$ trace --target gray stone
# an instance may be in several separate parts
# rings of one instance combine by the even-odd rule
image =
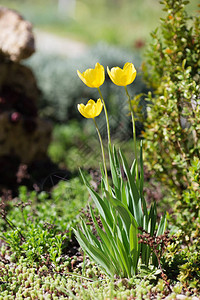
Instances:
[[[0,57],[2,57],[14,61],[18,61],[27,58],[33,54],[35,50],[34,36],[32,31],[32,27],[31,23],[25,20],[20,14],[13,10],[4,7],[0,7]]]

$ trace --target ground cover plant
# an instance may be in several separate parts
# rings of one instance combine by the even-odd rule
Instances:
[[[79,178],[75,177],[69,181],[60,181],[58,185],[51,190],[51,196],[46,192],[42,192],[38,194],[34,191],[29,192],[25,186],[20,187],[18,197],[10,201],[3,196],[1,204],[1,216],[0,225],[3,232],[0,237],[9,245],[12,252],[12,261],[18,261],[20,257],[24,257],[24,261],[28,261],[31,265],[34,262],[42,263],[48,259],[56,264],[56,259],[59,259],[63,251],[68,245],[72,235],[72,228],[78,221],[77,216],[80,210],[88,201],[87,192]]]

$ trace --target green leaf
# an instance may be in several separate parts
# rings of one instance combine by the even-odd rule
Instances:
[[[156,203],[155,201],[153,205],[152,203],[149,214],[149,221],[151,225],[150,226],[150,230],[148,231],[152,237],[155,231],[156,224],[157,218],[157,214]]]
[[[124,205],[127,205],[127,198],[125,185],[122,181],[120,190],[121,192],[120,199]]]
[[[113,153],[110,148],[109,146],[109,155],[110,165],[112,178],[114,186],[116,186],[119,190],[120,184],[119,177],[115,163],[113,156],[114,151],[115,151],[113,147]]]
[[[102,246],[104,249],[106,256],[110,257],[111,255],[111,258],[115,265],[118,264],[115,262],[117,262],[116,258],[115,253],[113,250],[113,240],[114,238],[111,233],[108,227],[107,226],[106,230],[107,228],[106,233],[100,228],[97,222],[91,207],[90,208],[90,212],[98,234],[102,242]]]
[[[120,150],[120,155],[122,160],[124,171],[127,177],[128,183],[128,190],[127,194],[131,195],[126,197],[129,201],[128,206],[129,204],[130,210],[134,212],[134,216],[139,226],[142,226],[142,219],[143,213],[142,209],[140,196],[135,182],[135,179],[132,175],[129,169],[128,164],[125,157],[121,151]]]
[[[96,237],[96,236],[92,234],[91,229],[90,231],[89,226],[88,228],[83,220],[82,219],[81,226],[82,232],[83,232],[88,240],[92,245],[97,247],[102,250],[103,250],[102,247],[101,243],[100,242]]]
[[[136,228],[138,227],[137,223],[134,218],[132,214],[130,212],[126,205],[125,205],[119,200],[113,197],[106,191],[106,193],[107,197],[110,202],[118,212],[120,215],[125,226],[128,235],[129,233],[130,226],[131,224]]]
[[[130,170],[132,178],[135,178],[136,166],[136,160],[133,161],[133,162]]]
[[[158,236],[164,234],[165,228],[166,230],[167,222],[166,212],[165,212],[160,221],[157,231],[156,236]]]
[[[125,250],[123,245],[120,239],[118,238],[117,237],[117,242],[119,251],[121,256],[122,262],[123,260],[123,265],[125,269],[127,274],[123,274],[126,276],[126,275],[130,278],[132,274],[131,273],[131,264],[128,258],[127,253]]]
[[[135,185],[134,178],[132,176],[130,171],[129,168],[127,161],[123,153],[120,150],[120,155],[122,162],[124,171],[127,177],[128,182],[130,186],[132,193],[134,197],[134,200],[137,201],[139,200],[139,195],[136,184]]]
[[[75,234],[78,241],[83,250],[86,252],[89,257],[104,269],[106,273],[110,276],[112,276],[115,274],[115,270],[113,265],[112,263],[106,255],[99,249],[89,243],[87,239],[84,235],[79,228],[76,230],[74,229]]]
[[[140,184],[140,195],[143,195],[143,188],[144,178],[144,174],[143,159],[143,151],[142,146],[142,142],[141,140],[140,147],[140,182],[139,180]]]
[[[138,231],[131,223],[130,228],[129,234],[130,246],[130,251],[131,253],[139,251],[138,250],[138,236],[137,238]]]
[[[112,226],[114,221],[113,218],[112,214],[111,214],[109,206],[106,203],[90,186],[86,179],[81,171],[81,175],[93,200],[100,214],[106,221],[111,228]]]

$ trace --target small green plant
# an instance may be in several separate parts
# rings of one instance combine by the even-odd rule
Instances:
[[[78,72],[79,77],[87,86],[99,89],[100,98],[97,101],[89,100],[86,106],[83,104],[78,104],[78,110],[84,117],[93,119],[99,137],[102,153],[103,163],[101,189],[101,196],[93,190],[83,174],[81,173],[84,181],[94,202],[100,216],[102,226],[100,226],[91,207],[90,210],[91,215],[98,237],[93,234],[92,229],[89,228],[83,220],[81,223],[81,228],[76,228],[75,233],[78,241],[83,249],[89,256],[93,260],[110,276],[117,275],[120,277],[131,277],[137,273],[139,259],[140,255],[142,263],[148,266],[150,262],[157,267],[157,260],[155,254],[153,256],[151,247],[144,243],[139,244],[138,235],[144,228],[152,237],[156,231],[156,236],[163,235],[166,225],[166,215],[164,214],[159,224],[157,222],[157,218],[156,203],[152,204],[149,211],[143,195],[143,184],[144,180],[143,173],[142,145],[140,149],[140,155],[137,154],[135,120],[134,113],[132,107],[132,102],[127,89],[127,85],[131,84],[134,80],[136,76],[136,71],[132,63],[126,63],[123,69],[118,67],[108,70],[109,78],[117,85],[125,87],[132,119],[133,127],[134,152],[135,156],[134,161],[130,169],[124,154],[121,151],[117,153],[115,146],[111,147],[111,141],[109,120],[105,103],[100,88],[105,79],[104,67],[97,62],[94,69],[89,69],[82,73]],[[105,113],[108,137],[108,150],[112,181],[109,182],[103,142],[95,118],[101,113],[103,106]]]
[[[77,215],[79,214],[79,210],[84,206],[88,199],[88,193],[86,189],[81,183],[80,178],[77,177],[68,181],[60,181],[58,185],[53,188],[50,199],[48,193],[42,192],[37,195],[35,191],[31,192],[28,192],[26,187],[21,186],[19,190],[19,194],[18,198],[12,201],[9,209],[7,209],[8,203],[2,200],[1,205],[1,215],[2,219],[0,224],[2,232],[1,237],[10,247],[10,249],[13,253],[13,257],[17,262],[22,255],[29,263],[37,262],[40,263],[49,260],[55,264],[57,264],[61,256],[63,249],[67,247],[73,234],[72,231],[72,227],[79,222]]]
[[[139,276],[128,279],[126,278],[113,280],[108,278],[99,268],[88,260],[85,266],[85,276],[83,276],[80,266],[74,268],[73,273],[69,272],[67,262],[61,261],[53,270],[45,265],[39,267],[35,262],[30,268],[30,264],[22,257],[18,263],[13,262],[11,263],[3,257],[3,251],[4,253],[3,246],[1,250],[0,275],[0,300],[31,299],[53,299],[57,300],[68,299],[98,300],[107,299],[113,300],[120,299],[142,299],[147,300],[151,298],[154,299],[161,299],[165,298],[169,295],[170,299],[174,299],[179,295],[184,295],[189,299],[193,299],[195,295],[198,296],[198,292],[192,293],[184,291],[184,285],[179,282],[173,286],[173,294],[166,289],[164,280],[160,279],[156,285],[149,277],[142,278]]]

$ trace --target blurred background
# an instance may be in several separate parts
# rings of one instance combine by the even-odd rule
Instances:
[[[89,45],[93,45],[100,41],[131,48],[140,47],[150,39],[149,33],[157,27],[159,22],[159,18],[163,16],[162,8],[159,0],[79,0],[36,0],[32,1],[28,0],[1,0],[0,4],[10,8],[18,10],[22,15],[34,25],[34,28],[61,36],[67,38],[71,38],[80,41]],[[187,7],[189,12],[195,11],[199,0],[192,0]]]
[[[77,110],[77,103],[86,103],[91,98],[96,100],[99,96],[96,89],[90,89],[81,82],[77,75],[77,69],[82,72],[89,68],[94,68],[97,61],[105,67],[122,66],[128,61],[133,63],[137,70],[137,77],[133,84],[128,87],[131,97],[141,94],[140,109],[142,116],[146,117],[146,108],[145,97],[149,89],[144,82],[141,70],[141,66],[146,48],[151,39],[150,33],[158,27],[160,18],[164,15],[161,5],[158,0],[36,0],[1,0],[0,5],[17,11],[28,21],[32,23],[36,49],[35,53],[26,59],[22,60],[22,64],[31,69],[36,79],[39,90],[39,99],[37,106],[39,116],[52,122],[52,138],[48,150],[48,154],[53,162],[64,168],[73,171],[81,167],[91,168],[96,167],[100,157],[100,151],[95,130],[91,121],[83,118]],[[131,153],[132,146],[130,140],[132,133],[124,90],[114,85],[106,76],[106,80],[102,88],[102,92],[108,107],[112,137],[116,144]],[[102,113],[97,120],[102,134],[106,139],[106,129],[104,117]],[[187,6],[188,13],[195,14],[199,0],[192,0]],[[142,128],[142,121],[138,120],[136,125],[138,137]]]

